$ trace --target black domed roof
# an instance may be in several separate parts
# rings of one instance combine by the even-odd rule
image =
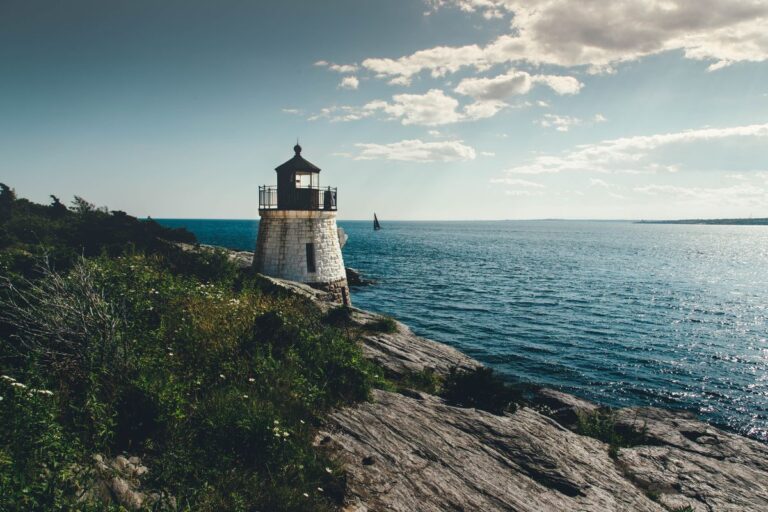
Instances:
[[[297,143],[294,147],[295,155],[289,160],[274,169],[279,173],[284,172],[294,172],[298,171],[311,172],[320,172],[321,169],[305,159],[300,154],[302,150],[301,146]]]

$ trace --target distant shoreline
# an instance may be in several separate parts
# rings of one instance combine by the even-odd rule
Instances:
[[[768,218],[738,218],[734,219],[693,219],[671,220],[645,220],[635,221],[639,224],[686,224],[709,225],[768,225]]]

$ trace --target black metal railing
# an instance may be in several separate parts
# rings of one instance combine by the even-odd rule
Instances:
[[[337,187],[327,187],[323,188],[315,187],[303,187],[291,188],[278,191],[277,186],[259,186],[259,210],[316,210],[337,211]]]

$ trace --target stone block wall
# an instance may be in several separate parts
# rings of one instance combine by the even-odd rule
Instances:
[[[256,272],[271,276],[309,284],[318,288],[327,288],[342,297],[341,286],[347,290],[345,269],[340,246],[335,212],[318,211],[272,210],[262,210],[253,265]],[[308,242],[314,244],[315,260],[315,272],[309,272],[307,265],[307,257],[306,246]]]

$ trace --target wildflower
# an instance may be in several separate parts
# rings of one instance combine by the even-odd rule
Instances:
[[[27,386],[25,384],[18,382],[12,382],[11,385],[15,387],[23,388],[24,390]]]
[[[1,397],[0,395],[0,401],[4,400],[3,399],[2,395]]]
[[[325,470],[328,474],[332,474],[332,472],[331,468],[327,467],[326,466]]]
[[[246,394],[244,394],[243,397],[245,399],[246,399],[250,397]]]
[[[301,424],[305,424],[305,421],[300,419],[301,420],[299,420]]]
[[[54,395],[53,394],[53,392],[49,390],[39,389],[30,389],[30,392],[33,393],[50,396]]]
[[[279,425],[279,420],[275,419],[273,422],[275,425]]]
[[[304,492],[306,493],[303,493],[303,496],[307,498],[309,497],[308,493]]]
[[[324,492],[323,488],[319,487],[316,489],[320,492]]]
[[[252,383],[255,382],[255,378],[249,378],[248,381]]]
[[[14,378],[7,375],[2,375],[0,378],[9,382],[16,382],[16,380]]]
[[[289,432],[285,431],[281,434],[286,438],[290,436]]]
[[[221,374],[219,375],[221,379],[225,379],[225,375],[223,374]]]
[[[172,357],[174,354],[173,352],[170,352],[169,351],[168,356]]]

